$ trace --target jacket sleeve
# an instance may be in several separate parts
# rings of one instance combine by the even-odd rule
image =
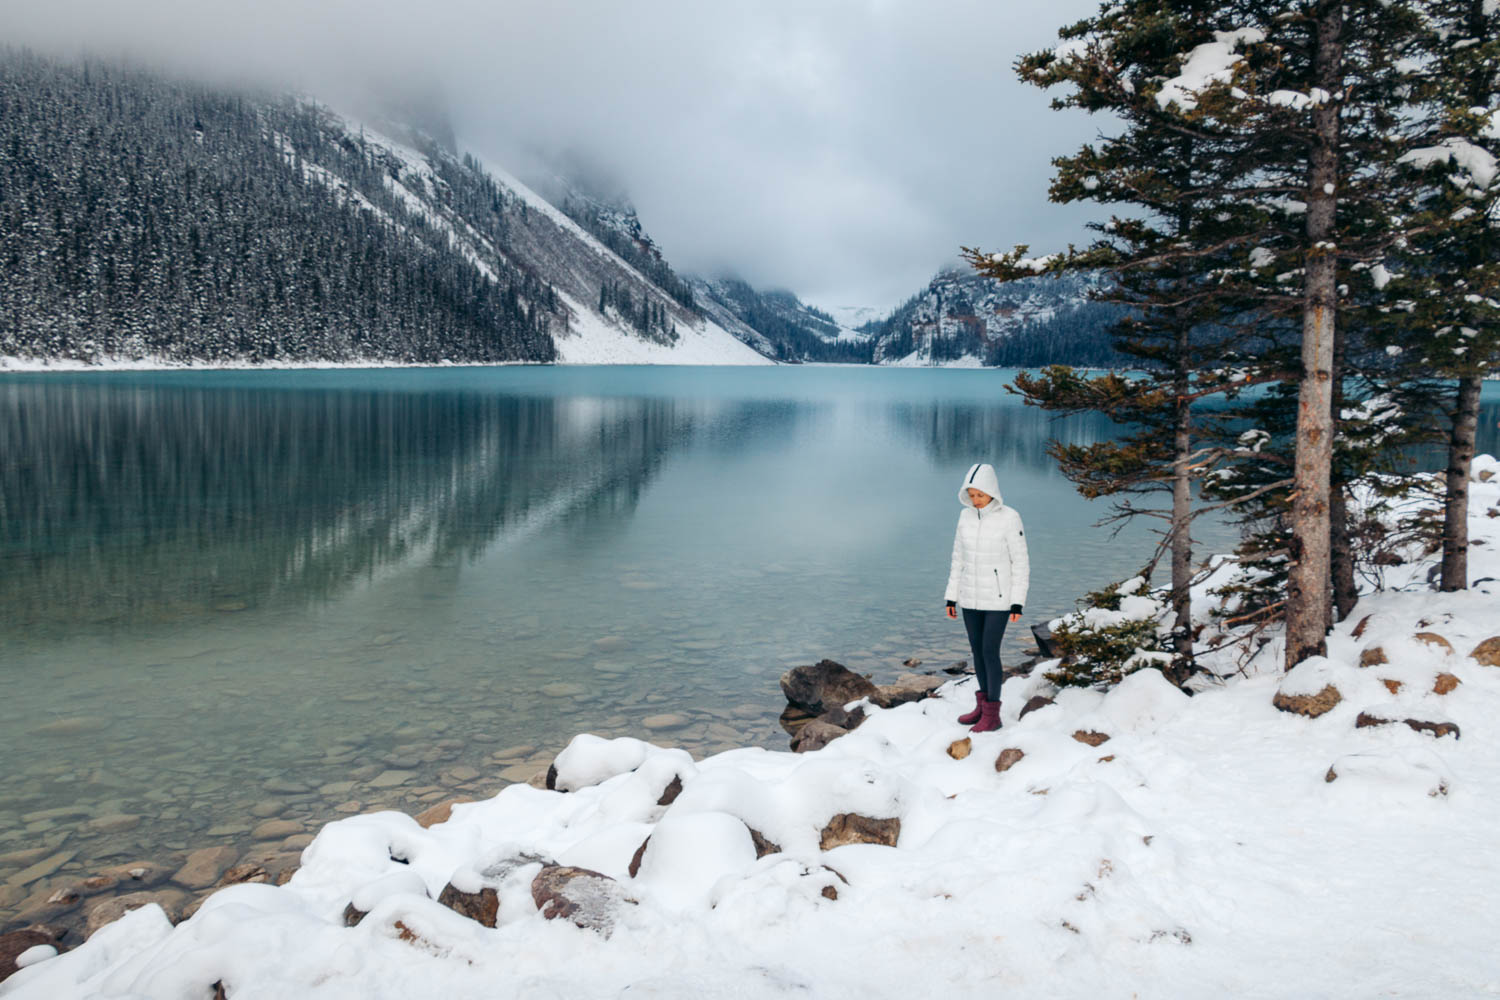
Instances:
[[[1011,576],[1009,596],[1012,604],[1024,606],[1029,588],[1029,555],[1022,522],[1017,512],[1013,518],[1011,529],[1006,539],[1011,568]]]
[[[958,597],[958,588],[963,559],[961,532],[962,516],[955,530],[955,536],[951,558],[950,572],[945,591],[944,598],[945,602],[956,602]]]

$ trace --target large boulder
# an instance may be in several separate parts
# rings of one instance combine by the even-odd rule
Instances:
[[[189,853],[185,863],[172,877],[173,882],[190,889],[202,889],[214,885],[228,868],[239,859],[239,853],[236,848],[225,846],[203,848]]]
[[[821,832],[820,849],[824,851],[849,844],[864,843],[895,847],[899,838],[901,823],[900,818],[873,818],[851,813],[842,813],[834,816]]]
[[[821,718],[812,720],[801,726],[791,740],[791,749],[798,754],[819,750],[833,741],[847,734],[849,730],[824,722]]]
[[[877,686],[867,678],[833,661],[825,659],[815,664],[795,667],[783,674],[780,680],[782,690],[789,703],[816,716],[835,706],[840,706],[859,699],[870,698],[876,694]]]
[[[417,814],[414,818],[418,824],[424,828],[429,828],[435,825],[447,822],[451,817],[453,806],[474,801],[471,797],[463,796],[456,796],[442,801]],[[555,775],[555,769],[549,773]]]
[[[182,906],[188,896],[180,891],[168,890],[144,891],[100,899],[87,911],[85,937],[90,937],[100,928],[133,910],[152,904],[159,905],[169,920],[175,923],[180,918]]]
[[[1007,771],[1025,757],[1024,751],[1018,748],[1007,748],[1002,750],[995,763],[995,771],[1002,773]]]
[[[889,708],[929,698],[945,681],[941,678],[930,675],[906,675],[889,685],[878,686],[871,699],[878,707]]]
[[[66,947],[60,942],[66,933],[63,928],[44,925],[35,925],[0,935],[0,982],[18,971],[17,958],[31,948],[39,946],[51,946],[62,952]]]
[[[449,882],[440,893],[437,902],[459,914],[468,917],[486,927],[492,928],[496,927],[499,905],[498,891],[492,887],[484,886],[475,891],[466,891]]]
[[[569,866],[549,865],[543,867],[533,880],[531,890],[533,900],[545,920],[565,919],[579,927],[597,931],[607,936],[612,932],[616,912],[621,905],[635,904],[612,878],[597,871]]]

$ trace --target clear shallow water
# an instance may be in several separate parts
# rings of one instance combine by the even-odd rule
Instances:
[[[1044,455],[1048,436],[1084,443],[1111,432],[1102,419],[1053,420],[1003,391],[1008,372],[806,369],[549,368],[0,376],[0,719],[8,766],[0,777],[0,854],[41,845],[74,852],[56,879],[138,856],[169,859],[206,844],[253,845],[252,826],[269,817],[315,824],[339,812],[388,806],[411,810],[454,793],[486,794],[537,771],[574,732],[645,736],[707,752],[745,742],[781,748],[779,675],[789,666],[829,656],[888,682],[911,655],[934,667],[968,657],[961,627],[940,614],[961,473],[976,459],[995,462],[1006,498],[1025,517],[1034,573],[1025,622],[1006,640],[1009,659],[1030,643],[1024,626],[1070,609],[1081,592],[1134,572],[1150,550],[1145,528],[1093,529],[1105,506],[1080,499]],[[1489,401],[1481,450],[1493,450],[1497,403]],[[1227,532],[1204,526],[1203,552],[1225,549]],[[24,863],[0,862],[0,885]]]

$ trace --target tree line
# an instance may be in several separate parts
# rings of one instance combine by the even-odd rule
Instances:
[[[1110,116],[1101,138],[1055,160],[1052,200],[1099,204],[1092,243],[1043,256],[965,250],[978,272],[1003,279],[1107,267],[1116,280],[1094,296],[1128,310],[1109,332],[1114,347],[1141,371],[1094,375],[1057,365],[1014,383],[1030,403],[1061,412],[1102,411],[1130,429],[1120,441],[1053,448],[1063,470],[1086,495],[1115,497],[1119,516],[1150,515],[1164,519],[1162,555],[1170,552],[1176,674],[1192,672],[1194,645],[1189,599],[1192,518],[1210,510],[1235,510],[1246,528],[1241,556],[1258,578],[1239,594],[1237,622],[1283,621],[1286,667],[1325,652],[1328,632],[1356,601],[1360,533],[1382,530],[1359,519],[1355,492],[1390,486],[1402,442],[1435,441],[1445,448],[1440,587],[1448,591],[1467,587],[1467,487],[1474,451],[1481,380],[1500,362],[1500,234],[1496,231],[1500,128],[1500,11],[1486,0],[1213,0],[1110,0],[1096,15],[1059,30],[1060,44],[1017,61],[1023,81],[1060,92],[1053,106]],[[1171,498],[1165,507],[1141,506],[1138,497],[1160,492]]]
[[[547,282],[491,256],[488,276],[456,248],[440,222],[408,207],[386,181],[400,176],[401,165],[379,147],[350,135],[344,124],[309,104],[228,94],[103,62],[56,63],[21,50],[0,51],[0,354],[86,360],[150,357],[183,360],[550,360],[556,356],[549,328],[558,319],[556,294]],[[450,198],[486,203],[488,238],[503,247],[507,207],[471,172],[455,171],[439,191]]]

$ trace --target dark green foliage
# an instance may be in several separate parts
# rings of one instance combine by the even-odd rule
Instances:
[[[691,284],[676,274],[643,230],[633,210],[627,212],[607,209],[592,201],[580,198],[563,199],[562,210],[685,308],[696,311],[697,305]]]
[[[1080,603],[1082,612],[1064,616],[1051,628],[1052,642],[1062,657],[1057,666],[1044,674],[1047,679],[1062,686],[1107,687],[1117,684],[1127,675],[1148,665],[1165,666],[1173,657],[1162,635],[1158,613],[1128,618],[1108,624],[1088,621],[1087,610],[1118,611],[1125,597],[1145,590],[1144,582],[1138,578],[1128,584],[1112,584],[1102,591],[1090,593]]]
[[[406,207],[386,183],[403,175],[404,164],[315,107],[222,93],[105,63],[59,64],[14,51],[0,51],[0,319],[0,354],[88,360],[147,357],[205,361],[392,360],[404,362],[550,360],[556,355],[549,329],[558,302],[552,289],[537,278],[490,259],[493,281],[449,245],[447,231]],[[442,157],[432,198],[463,204],[490,244],[503,246],[510,208],[487,178]]]

